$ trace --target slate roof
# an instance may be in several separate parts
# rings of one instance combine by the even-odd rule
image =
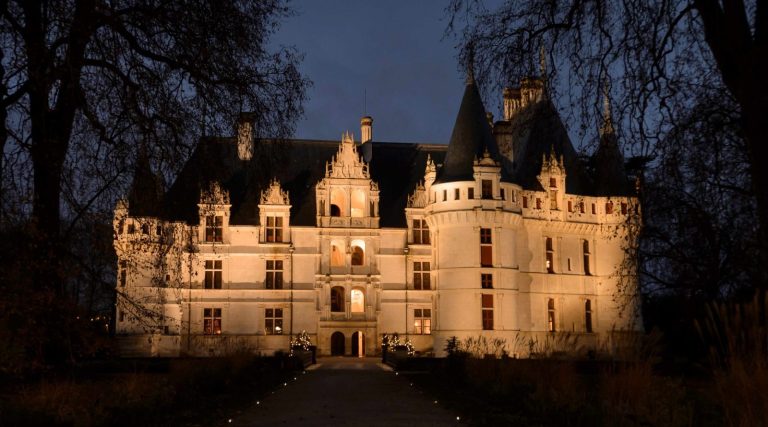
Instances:
[[[439,183],[461,181],[474,181],[473,163],[475,158],[482,158],[484,151],[488,151],[494,159],[500,160],[498,147],[490,127],[484,106],[474,79],[470,79],[467,83],[448,147],[444,165],[438,172],[436,182]]]
[[[190,224],[198,223],[198,201],[201,188],[205,188],[210,181],[220,181],[222,188],[230,192],[231,210],[230,223],[236,225],[258,225],[258,205],[261,191],[266,189],[272,177],[276,177],[284,189],[288,191],[292,205],[291,212],[292,225],[316,226],[315,186],[325,175],[325,165],[338,151],[340,141],[306,140],[256,140],[252,160],[243,162],[237,158],[236,141],[232,138],[203,139],[166,195],[162,215],[165,219],[185,221]],[[408,197],[423,178],[428,153],[436,163],[442,163],[447,146],[440,145],[382,142],[371,143],[372,161],[368,164],[372,179],[379,184],[380,196],[380,226],[385,227],[405,227],[405,209]]]

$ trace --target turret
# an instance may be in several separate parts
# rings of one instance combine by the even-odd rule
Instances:
[[[373,120],[371,116],[367,115],[361,118],[361,150],[360,150],[365,162],[370,162],[372,158],[372,126]]]

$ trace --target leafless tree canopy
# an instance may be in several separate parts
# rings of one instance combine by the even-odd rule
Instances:
[[[684,269],[670,270],[673,265],[697,270],[688,280],[730,277],[731,282],[747,274],[752,285],[765,286],[765,275],[746,273],[741,257],[768,261],[768,170],[763,164],[768,155],[768,123],[763,118],[768,95],[768,5],[765,1],[733,0],[569,0],[565,1],[507,0],[495,9],[487,9],[481,0],[452,0],[447,8],[449,33],[460,36],[462,46],[472,41],[476,71],[488,83],[497,87],[516,83],[520,77],[538,73],[544,61],[550,91],[571,122],[581,120],[577,134],[587,142],[594,141],[600,121],[600,98],[606,88],[613,102],[614,123],[628,154],[654,160],[646,165],[645,217],[647,222],[645,266],[652,284],[662,286],[678,280]],[[717,295],[733,283],[708,284],[707,295]],[[468,49],[461,51],[466,60]]]

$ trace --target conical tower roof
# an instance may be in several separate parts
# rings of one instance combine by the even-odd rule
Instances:
[[[475,158],[481,158],[486,148],[494,159],[498,159],[498,148],[491,131],[485,109],[476,84],[470,72],[448,147],[444,164],[438,173],[436,182],[472,181],[474,176],[473,165]]]
[[[604,111],[603,124],[600,131],[600,139],[599,146],[594,156],[594,185],[595,195],[600,196],[620,196],[629,195],[631,186],[629,184],[624,164],[624,159],[613,126],[609,99],[607,93],[604,96]]]
[[[164,191],[164,186],[162,178],[159,174],[154,173],[151,167],[149,157],[143,144],[139,149],[136,161],[133,180],[128,196],[130,214],[137,217],[158,216],[161,210],[161,202]]]

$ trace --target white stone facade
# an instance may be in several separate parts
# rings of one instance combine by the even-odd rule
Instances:
[[[320,354],[378,355],[383,334],[396,333],[412,342],[418,351],[442,355],[447,338],[485,337],[506,339],[509,352],[523,357],[535,348],[523,343],[567,333],[591,347],[607,341],[613,332],[638,329],[633,294],[636,278],[625,250],[633,241],[632,224],[636,224],[640,209],[636,198],[583,196],[565,192],[568,172],[555,154],[544,157],[538,179],[544,191],[527,190],[502,178],[501,165],[487,154],[473,163],[474,180],[436,183],[437,164],[428,159],[423,180],[409,196],[404,212],[407,228],[380,227],[380,191],[350,134],[343,135],[335,157],[327,160],[324,178],[315,184],[316,225],[291,225],[292,199],[276,180],[260,194],[257,225],[230,225],[230,195],[215,183],[200,192],[198,225],[129,215],[128,203],[122,200],[114,212],[115,246],[118,256],[116,324],[126,355],[217,355],[242,349],[259,353],[289,350],[289,338],[306,329]]]

